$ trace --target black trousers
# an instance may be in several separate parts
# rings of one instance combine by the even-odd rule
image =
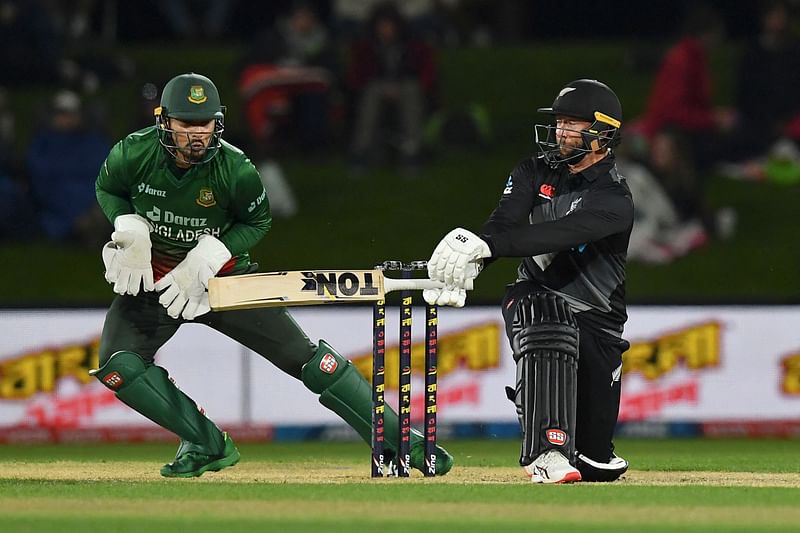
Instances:
[[[285,308],[262,308],[208,313],[197,318],[194,322],[204,324],[235,340],[254,351],[288,374],[299,379],[302,367],[316,353],[316,348]],[[159,293],[147,292],[136,296],[124,295],[115,298],[106,316],[99,349],[99,360],[101,367],[116,352],[122,350],[133,351],[149,362],[153,361],[156,351],[174,335],[185,320],[171,318],[158,301]]]
[[[610,460],[614,450],[613,437],[619,411],[620,395],[622,355],[629,347],[629,343],[623,339],[615,337],[594,327],[591,322],[582,318],[580,313],[575,313],[579,334],[579,355],[577,377],[577,407],[575,443],[577,452],[599,462],[606,463]],[[546,292],[539,284],[529,281],[521,281],[508,287],[502,305],[502,312],[506,327],[507,336],[510,343],[513,335],[512,324],[518,303],[524,295]]]

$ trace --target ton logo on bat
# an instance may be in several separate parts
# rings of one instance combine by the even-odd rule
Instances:
[[[310,272],[303,272],[303,284],[302,291],[314,292],[319,296],[353,296],[357,294],[364,296],[378,295],[378,288],[373,283],[373,275],[367,272],[362,274],[363,279],[357,274],[352,272],[334,273]]]

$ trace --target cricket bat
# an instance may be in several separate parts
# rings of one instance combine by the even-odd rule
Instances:
[[[386,277],[382,270],[355,270],[351,271],[337,270],[330,271],[316,270],[312,271],[291,271],[260,273],[210,278],[208,287],[210,308],[215,311],[269,307],[313,305],[364,302],[382,300],[388,292],[403,290],[420,290],[445,287],[443,283],[427,279],[397,279]],[[471,280],[466,288],[472,290]]]

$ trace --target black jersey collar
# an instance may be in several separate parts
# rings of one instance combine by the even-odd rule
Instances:
[[[596,180],[600,176],[608,174],[615,164],[615,157],[613,152],[612,152],[598,162],[577,173],[586,179],[586,180],[591,182]]]

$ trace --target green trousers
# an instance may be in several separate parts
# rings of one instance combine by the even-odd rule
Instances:
[[[285,308],[263,308],[259,309],[227,311],[218,313],[211,312],[197,318],[194,322],[204,324],[235,340],[263,357],[291,376],[300,379],[302,366],[313,357],[317,348],[290,315]],[[115,298],[107,314],[103,328],[99,351],[100,366],[104,365],[113,353],[122,350],[136,352],[150,365],[157,350],[174,335],[185,320],[171,318],[159,303],[157,292],[147,292],[136,296],[124,295]]]
[[[96,374],[99,380],[116,392],[118,398],[143,415],[181,437],[178,455],[190,451],[198,451],[207,455],[220,455],[224,447],[223,435],[217,426],[198,410],[196,403],[170,381],[166,370],[155,365],[154,356],[158,349],[171,338],[185,321],[171,318],[160,304],[156,293],[145,293],[134,296],[116,296],[106,317],[99,350],[100,368]],[[369,444],[371,440],[372,387],[350,363],[326,343],[320,342],[320,347],[312,343],[284,307],[207,313],[195,320],[220,332],[259,354],[289,375],[301,380],[310,391],[319,395],[320,403],[340,416]],[[394,457],[399,436],[398,415],[387,405],[384,415],[384,429],[387,459]],[[411,465],[422,471],[425,461],[422,450],[422,434],[412,430],[410,438],[412,446]],[[453,459],[442,447],[437,447],[437,474],[444,474],[452,467]]]

